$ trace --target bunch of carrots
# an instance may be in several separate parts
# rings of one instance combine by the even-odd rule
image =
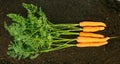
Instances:
[[[83,47],[97,47],[102,46],[108,44],[108,40],[115,37],[105,37],[104,35],[100,34],[96,34],[95,32],[104,30],[106,28],[106,24],[102,22],[86,21],[81,22],[76,24],[54,24],[50,22],[47,18],[47,17],[40,7],[38,7],[32,4],[27,4],[23,3],[23,7],[28,11],[27,17],[22,16],[18,14],[8,14],[7,16],[13,20],[13,23],[10,25],[8,26],[5,22],[5,28],[7,29],[11,36],[13,36],[14,39],[9,45],[7,54],[12,57],[14,58],[23,59],[28,58],[33,59],[37,57],[42,53],[44,52],[48,52],[58,50],[65,48],[72,47],[72,46]],[[72,39],[70,37],[70,39],[66,37],[62,37],[62,36],[66,36],[68,35],[72,35],[72,36],[76,35],[79,36]],[[72,43],[73,41],[77,41],[77,44]]]
[[[94,32],[100,31],[105,29],[106,25],[105,23],[101,22],[85,21],[84,22],[80,22],[80,26],[83,27],[83,32],[80,32],[80,34],[77,38],[77,42],[78,42],[76,46],[79,47],[96,47],[108,44],[108,40],[112,37],[105,37],[105,36],[101,34],[91,33]]]

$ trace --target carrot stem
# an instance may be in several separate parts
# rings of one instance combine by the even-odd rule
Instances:
[[[56,24],[53,26],[73,26],[71,27],[75,26],[79,26],[79,24]]]
[[[63,39],[61,40],[55,40],[52,42],[65,42],[71,40],[75,41],[77,39]]]
[[[65,32],[61,33],[61,35],[79,35],[79,33],[71,32]]]
[[[77,45],[75,44],[68,44],[64,45],[65,44],[58,46],[58,47],[47,50],[40,51],[42,52],[46,52],[58,50],[70,47],[75,46]]]
[[[84,29],[80,28],[76,28],[78,29],[75,29],[71,30],[73,29],[67,30],[65,31],[82,31]]]

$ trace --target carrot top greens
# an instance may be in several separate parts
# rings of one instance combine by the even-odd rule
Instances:
[[[64,48],[71,47],[71,46],[75,46],[75,44],[70,44],[70,42],[77,40],[75,39],[70,39],[62,38],[61,35],[78,35],[80,34],[72,31],[74,31],[78,30],[78,31],[82,29],[79,28],[75,26],[77,26],[80,24],[54,24],[50,22],[47,18],[45,14],[41,9],[42,8],[39,8],[32,4],[27,4],[23,3],[23,7],[27,10],[28,14],[27,17],[24,17],[20,15],[16,14],[8,14],[7,16],[13,20],[11,21],[13,21],[11,25],[8,26],[5,22],[5,28],[7,29],[11,36],[13,36],[14,40],[9,44],[9,46],[7,54],[12,57],[14,58],[23,59],[28,58],[33,59],[35,58],[40,54],[44,52],[47,52],[57,50]]]

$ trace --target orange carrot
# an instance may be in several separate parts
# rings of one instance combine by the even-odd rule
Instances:
[[[82,21],[84,22],[80,22],[80,26],[82,27],[87,26],[101,26],[106,27],[106,24],[102,22],[98,22],[88,21]]]
[[[100,38],[104,37],[104,35],[92,33],[84,32],[80,32],[80,36],[92,37],[102,37]]]
[[[87,37],[83,37],[81,36],[77,38],[77,42],[102,42],[106,41],[110,39],[110,37],[100,38]]]
[[[80,42],[75,45],[78,47],[97,47],[102,46],[108,44],[108,42],[106,41],[102,42],[85,42],[87,43],[83,42],[85,43]]]
[[[105,29],[105,27],[83,27],[83,32],[93,32],[100,31]]]

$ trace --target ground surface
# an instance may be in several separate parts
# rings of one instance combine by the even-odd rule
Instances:
[[[6,15],[6,14],[11,13],[17,13],[23,15],[27,14],[26,13],[25,8],[24,10],[21,4],[24,2],[34,4],[38,6],[41,6],[44,11],[48,17],[49,20],[54,23],[78,23],[79,21],[88,20],[98,21],[102,21],[106,23],[108,27],[103,31],[98,33],[101,33],[107,36],[120,36],[120,11],[116,11],[117,7],[113,5],[113,7],[107,7],[108,4],[109,6],[109,2],[105,3],[107,2],[104,0],[0,0],[0,64],[120,64],[120,38],[109,40],[109,44],[107,45],[95,48],[81,48],[73,47],[56,51],[52,52],[46,53],[41,54],[37,59],[33,60],[19,60],[11,58],[6,54],[9,42],[12,39],[8,32],[5,30],[3,26],[5,21],[10,24],[11,22],[11,21]]]

